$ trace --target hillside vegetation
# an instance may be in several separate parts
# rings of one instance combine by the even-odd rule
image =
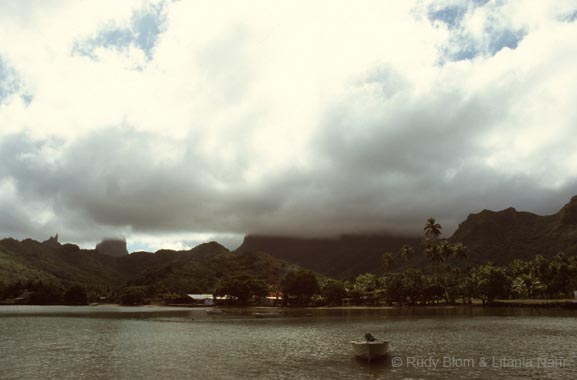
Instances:
[[[512,207],[498,212],[485,210],[477,214],[472,214],[463,222],[452,236],[450,240],[463,242],[469,249],[471,260],[476,263],[491,261],[500,264],[506,264],[515,259],[530,260],[538,254],[550,259],[560,252],[570,255],[577,255],[577,195],[558,212],[552,215],[542,216],[527,212],[519,212]]]
[[[511,208],[497,212],[485,210],[469,216],[449,239],[442,238],[442,226],[432,217],[426,221],[423,238],[407,238],[384,235],[345,235],[337,238],[313,239],[282,237],[248,236],[236,251],[232,252],[216,242],[206,243],[185,251],[162,250],[110,256],[103,251],[84,250],[73,244],[60,244],[56,236],[42,243],[29,239],[18,241],[11,238],[0,240],[0,300],[30,298],[30,303],[85,303],[90,301],[119,302],[135,304],[150,300],[172,303],[185,301],[187,293],[205,293],[232,297],[243,305],[272,293],[283,294],[283,303],[306,304],[311,301],[338,305],[344,297],[356,303],[390,303],[407,304],[466,301],[479,297],[486,303],[498,298],[569,298],[577,285],[577,196],[558,212],[545,217]]]
[[[86,290],[88,298],[94,300],[119,301],[122,297],[123,292],[138,292],[140,297],[144,297],[169,300],[186,299],[186,293],[214,293],[223,280],[243,278],[247,281],[261,281],[269,286],[278,288],[288,272],[300,270],[298,266],[288,264],[263,252],[232,253],[217,242],[202,244],[188,251],[161,250],[155,253],[139,252],[120,257],[114,257],[101,254],[93,250],[83,250],[73,244],[53,245],[39,242],[29,239],[19,241],[12,239],[0,240],[0,299],[15,298],[27,291],[49,293],[45,303],[57,302],[57,294],[63,294],[69,289],[80,287]]]
[[[507,264],[516,259],[530,260],[539,255],[551,259],[560,252],[570,255],[577,255],[577,195],[558,212],[552,215],[542,216],[527,212],[521,212],[511,208],[496,212],[487,210],[474,214],[470,214],[449,239],[452,242],[461,242],[468,248],[469,260],[474,265],[490,262],[502,265]],[[261,250],[288,262],[291,262],[335,278],[344,279],[352,279],[363,273],[383,274],[385,267],[383,263],[383,255],[388,252],[391,256],[391,262],[387,269],[399,271],[408,268],[401,256],[401,247],[407,245],[414,250],[413,267],[426,269],[429,263],[424,254],[420,237],[402,237],[383,234],[381,235],[345,235],[333,238],[306,238],[279,236],[250,235],[245,238],[237,252]]]

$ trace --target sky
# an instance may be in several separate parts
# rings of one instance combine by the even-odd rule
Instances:
[[[420,235],[427,217],[436,217],[448,237],[470,213],[513,207],[541,214],[555,213],[577,192],[577,1],[509,0],[275,1],[0,0],[0,235],[43,240],[56,233],[65,241],[91,247],[103,237],[125,237],[131,250],[168,248],[187,249],[203,241],[216,240],[234,249],[246,234],[315,236],[386,231],[406,235]]]

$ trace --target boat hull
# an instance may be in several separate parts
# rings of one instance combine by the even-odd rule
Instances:
[[[388,341],[359,342],[355,342],[351,342],[351,343],[355,356],[368,361],[375,360],[383,357],[387,355],[388,347]]]

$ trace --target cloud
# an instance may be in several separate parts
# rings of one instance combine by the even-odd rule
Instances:
[[[166,3],[162,2],[160,3],[147,3],[140,9],[134,10],[127,25],[125,26],[111,22],[98,31],[95,36],[78,41],[75,41],[73,48],[73,54],[85,55],[94,60],[99,60],[99,49],[110,49],[129,54],[133,54],[130,49],[137,49],[141,51],[147,60],[151,60],[158,37],[163,31],[165,27],[166,17],[164,13]]]
[[[20,85],[18,76],[3,60],[0,56],[0,102],[12,95],[19,90]]]
[[[463,2],[443,1],[429,4],[426,8],[428,19],[440,28],[446,28],[449,35],[447,42],[442,45],[443,53],[441,59],[455,61],[473,59],[480,56],[495,55],[504,48],[515,49],[526,34],[526,22],[515,23],[511,18],[511,4],[506,2]]]
[[[168,247],[182,248],[206,239],[226,240],[232,248],[244,233],[315,235],[386,230],[408,234],[420,233],[424,219],[436,216],[449,232],[470,212],[511,207],[549,214],[563,205],[574,192],[577,176],[574,135],[577,76],[573,68],[577,60],[575,9],[570,2],[540,2],[528,7],[512,1],[461,1],[367,2],[353,6],[340,1],[305,3],[254,1],[243,5],[233,2],[104,2],[80,4],[71,1],[22,2],[19,6],[0,4],[1,32],[15,37],[0,43],[0,234],[42,239],[57,232],[65,239],[90,245],[104,236],[126,236],[132,249]]]

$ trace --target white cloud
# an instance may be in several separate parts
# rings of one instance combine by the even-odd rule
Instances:
[[[575,73],[577,25],[572,19],[577,7],[572,1],[500,2],[365,1],[354,5],[346,1],[292,2],[81,1],[26,1],[0,4],[0,58],[22,82],[0,104],[0,181],[5,199],[2,209],[18,217],[19,225],[3,223],[2,233],[41,238],[59,231],[62,237],[87,242],[111,235],[125,235],[133,245],[182,247],[202,236],[238,236],[246,232],[316,234],[385,229],[408,232],[418,231],[425,217],[436,216],[449,227],[477,208],[513,206],[551,212],[565,201],[576,179],[574,131],[577,77]]]

